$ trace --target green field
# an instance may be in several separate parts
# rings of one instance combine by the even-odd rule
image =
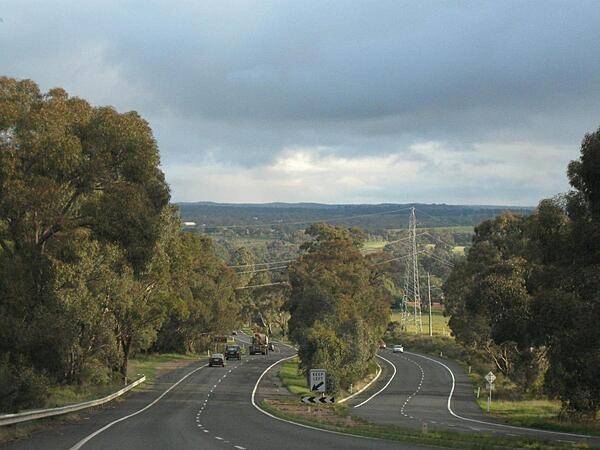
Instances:
[[[432,321],[431,319],[433,335],[450,336],[451,331],[448,324],[449,317],[444,317],[441,308],[432,308]],[[406,324],[406,332],[409,333],[418,334],[419,328],[415,326],[415,321],[413,312],[409,310],[410,314]],[[421,316],[422,324],[422,334],[429,334],[429,312],[423,311]],[[399,312],[393,312],[391,320],[402,323],[402,314]]]
[[[383,250],[383,248],[387,245],[388,241],[382,240],[374,240],[372,241],[367,241],[363,244],[362,251],[365,253],[371,253]]]
[[[453,253],[454,253],[458,255],[465,255],[465,246],[456,246],[452,248]]]

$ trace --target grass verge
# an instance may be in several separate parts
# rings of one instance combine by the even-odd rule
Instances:
[[[497,397],[492,399],[490,417],[497,419],[510,425],[590,435],[600,435],[600,422],[577,422],[559,418],[560,402],[556,400],[538,399],[506,400],[511,396],[514,385],[499,375],[497,380],[495,393]],[[452,336],[436,335],[432,336],[405,332],[395,336],[387,336],[388,341],[402,343],[408,351],[414,351],[433,356],[448,358],[455,361],[467,372],[471,369],[469,376],[473,384],[473,393],[479,387],[481,391],[480,398],[476,400],[483,411],[487,409],[484,375],[491,370],[496,372],[492,363],[482,354],[471,352],[461,345]]]
[[[491,417],[498,418],[511,425],[572,433],[600,436],[600,423],[596,422],[582,422],[570,421],[566,419],[558,419],[561,407],[560,402],[555,400],[527,400],[513,401],[492,399],[491,408]],[[486,396],[483,395],[477,400],[482,410],[487,410],[487,403]]]
[[[139,378],[139,374],[146,375],[147,382],[134,389],[144,388],[150,386],[162,372],[178,368],[183,366],[194,360],[198,360],[198,356],[194,355],[170,354],[155,354],[151,355],[140,355],[129,361],[128,377],[131,381]],[[98,386],[91,385],[54,387],[50,389],[50,394],[46,403],[45,407],[50,408],[82,402],[103,397],[119,390],[123,385],[120,381],[116,381]],[[7,426],[0,427],[0,443],[6,442],[27,437],[33,432],[41,429],[76,421],[87,414],[89,410],[74,413]]]
[[[550,449],[573,448],[564,444],[521,438],[499,437],[486,434],[472,434],[433,430],[419,430],[390,425],[377,425],[349,415],[347,407],[336,405],[332,407],[310,408],[298,405],[297,400],[286,399],[282,400],[266,400],[262,402],[261,407],[270,413],[280,418],[326,430],[358,436],[391,440],[438,447],[465,449],[513,449],[517,448],[540,449]]]

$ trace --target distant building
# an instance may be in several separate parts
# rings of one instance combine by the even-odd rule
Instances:
[[[196,222],[190,222],[184,221],[183,224],[184,227],[194,227],[196,226]]]

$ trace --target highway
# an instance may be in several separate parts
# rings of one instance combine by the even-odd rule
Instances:
[[[395,353],[388,350],[379,353],[383,371],[382,375],[369,391],[352,399],[349,403],[353,414],[378,424],[391,424],[422,429],[424,425],[429,429],[445,429],[470,433],[483,433],[506,436],[524,436],[567,444],[584,443],[595,446],[600,446],[600,438],[568,433],[561,433],[509,426],[492,420],[484,414],[475,402],[472,385],[468,377],[459,365],[449,360],[422,355],[413,352]]]
[[[240,361],[230,361],[226,368],[208,368],[201,362],[169,373],[157,381],[152,389],[133,393],[124,401],[88,414],[86,419],[53,427],[33,434],[28,438],[7,444],[2,448],[13,449],[232,449],[359,449],[370,448],[374,449],[425,448],[408,444],[349,436],[302,427],[272,418],[259,411],[251,402],[252,393],[259,378],[268,367],[282,358],[293,355],[293,350],[278,345],[277,351],[268,355],[246,356]],[[269,376],[265,376],[257,387],[255,403],[259,404],[263,396],[268,394],[274,387]]]
[[[359,449],[426,448],[410,444],[349,436],[301,426],[271,417],[257,408],[265,397],[279,395],[275,363],[294,354],[294,350],[279,344],[276,351],[267,355],[246,356],[240,361],[230,361],[225,368],[209,368],[203,361],[165,374],[149,389],[132,393],[124,400],[87,414],[83,419],[53,426],[34,433],[30,437],[6,444],[1,448],[14,449],[196,449],[200,448],[231,449]],[[467,376],[458,365],[447,360],[407,352],[401,355],[386,351],[380,353],[383,374],[368,390],[349,401],[351,413],[375,423],[420,428],[425,424],[430,429],[447,429],[469,433],[485,433],[510,436],[526,436],[565,443],[584,443],[595,446],[600,445],[600,439],[568,434],[511,427],[492,422],[481,411],[473,399],[472,388]],[[247,344],[247,337],[241,336],[238,340]]]

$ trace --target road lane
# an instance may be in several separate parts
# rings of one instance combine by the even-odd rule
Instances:
[[[393,354],[385,351],[386,358],[396,367],[397,374],[389,387],[366,405],[352,409],[355,414],[375,423],[384,424],[393,424],[420,429],[424,424],[433,429],[448,429],[461,432],[511,436],[524,436],[538,439],[565,442],[569,441],[590,444],[596,446],[600,445],[600,438],[594,437],[511,426],[497,422],[484,415],[475,401],[470,380],[458,364],[450,361],[409,352]],[[360,397],[352,404],[357,404],[361,401]],[[391,372],[388,368],[387,378]]]
[[[254,385],[265,369],[282,357],[292,355],[294,351],[278,344],[277,350],[266,355],[245,356],[241,362],[231,361],[226,368],[203,368],[196,371],[163,396],[160,400],[142,412],[120,421],[85,442],[80,448],[87,449],[163,449],[167,448],[188,449],[206,448],[225,449],[299,449],[322,448],[347,450],[369,448],[377,449],[422,448],[414,445],[335,434],[320,430],[307,429],[266,416],[255,409],[250,400]],[[170,374],[155,384],[162,387],[158,392],[156,388],[150,393],[138,392],[110,408],[93,413],[86,421],[58,426],[35,434],[30,438],[9,444],[5,448],[18,449],[68,449],[113,421],[136,412],[155,400],[191,369],[187,368]],[[274,388],[266,383],[273,378],[266,377],[257,390],[258,403],[263,392],[268,392]],[[197,370],[199,363],[192,367]]]

